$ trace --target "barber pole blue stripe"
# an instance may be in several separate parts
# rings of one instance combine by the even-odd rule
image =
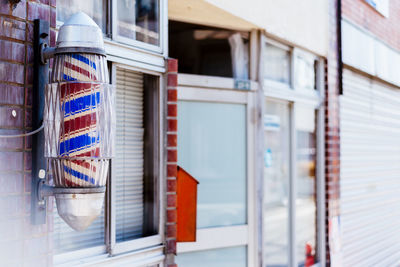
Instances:
[[[91,133],[87,133],[82,135],[70,138],[66,135],[64,141],[60,142],[60,155],[63,156],[68,156],[68,154],[79,152],[85,149],[90,148],[100,142],[100,137],[90,137]]]
[[[100,102],[100,92],[95,92],[97,93],[91,94],[85,95],[85,96],[70,100],[65,102],[64,105],[64,118],[66,118],[72,115],[82,113],[91,109],[93,109],[97,107],[97,106]]]
[[[83,180],[90,183],[90,184],[94,184],[96,183],[94,178],[87,175],[72,168],[70,168],[65,165],[64,166],[64,171],[68,174],[77,178],[81,180]]]
[[[72,78],[72,77],[65,74],[64,73],[63,78],[64,80],[69,81],[76,81],[77,79],[76,78]]]

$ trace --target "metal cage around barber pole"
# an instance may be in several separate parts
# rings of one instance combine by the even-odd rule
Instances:
[[[50,83],[46,89],[45,118],[47,118],[45,130],[45,150],[46,156],[49,160],[49,164],[53,170],[53,179],[55,187],[96,187],[105,185],[109,166],[109,159],[113,156],[114,122],[113,115],[114,98],[113,89],[109,83],[107,67],[105,57],[101,55],[85,54],[61,54],[55,56],[53,72]]]

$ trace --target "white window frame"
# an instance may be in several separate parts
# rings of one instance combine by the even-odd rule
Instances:
[[[119,261],[124,261],[129,259],[130,266],[143,266],[143,264],[157,264],[161,267],[165,258],[164,249],[164,229],[165,219],[164,214],[165,204],[162,200],[165,193],[163,182],[165,179],[164,171],[165,165],[164,153],[162,151],[165,142],[164,133],[165,124],[163,119],[165,105],[163,99],[165,99],[163,74],[152,70],[146,70],[136,67],[112,62],[111,77],[112,84],[116,84],[116,71],[117,67],[152,75],[158,77],[159,81],[159,105],[158,109],[159,123],[159,137],[158,144],[160,152],[158,162],[159,167],[158,174],[159,179],[156,190],[159,192],[157,202],[159,214],[158,234],[127,241],[120,242],[116,242],[116,194],[114,172],[113,173],[115,163],[112,160],[110,178],[107,185],[111,185],[111,193],[106,197],[105,206],[106,213],[110,213],[105,219],[105,244],[98,246],[89,248],[81,249],[75,251],[54,255],[54,265],[59,266],[70,266],[76,264],[89,264],[100,263],[105,266],[108,264],[112,265]]]
[[[130,45],[141,48],[146,50],[153,51],[158,53],[162,53],[165,48],[164,43],[164,34],[162,33],[165,29],[166,20],[167,16],[167,12],[164,12],[167,10],[168,2],[164,0],[157,0],[159,4],[159,45],[154,45],[139,41],[133,39],[118,35],[117,30],[117,0],[111,0],[111,8],[112,12],[111,17],[112,25],[112,29],[111,36],[112,34],[112,39],[118,42]]]
[[[108,27],[110,31],[107,36],[103,36],[105,45],[105,49],[109,60],[129,65],[132,64],[137,65],[142,68],[155,69],[160,72],[165,72],[165,65],[164,58],[168,58],[168,0],[158,0],[160,13],[159,22],[159,45],[157,46],[134,40],[126,37],[118,36],[116,29],[117,25],[117,7],[116,9],[117,0],[108,0],[107,3],[108,7],[107,12],[112,12],[106,14],[106,27]],[[56,20],[57,33],[63,22]],[[108,26],[110,23],[111,27]]]
[[[289,85],[270,80],[264,78],[263,71],[263,63],[260,61],[260,75],[264,96],[263,105],[265,105],[265,99],[282,102],[289,104],[290,110],[290,166],[290,183],[289,222],[289,241],[288,239],[289,249],[288,256],[289,262],[289,266],[295,267],[298,263],[296,256],[296,229],[295,227],[296,213],[295,203],[297,190],[296,185],[296,129],[295,125],[296,109],[297,104],[310,107],[317,111],[316,142],[317,147],[316,168],[316,186],[317,190],[316,205],[317,213],[316,232],[317,266],[325,266],[326,259],[325,240],[325,174],[324,155],[325,151],[324,122],[324,60],[298,48],[290,48],[262,35],[260,39],[261,47],[261,55],[264,55],[265,44],[268,43],[291,50],[291,76]],[[306,56],[312,60],[317,60],[316,83],[316,90],[305,89],[297,86],[295,77],[297,64],[296,55]],[[264,265],[264,244],[262,244],[262,261]],[[261,227],[264,228],[263,222]]]
[[[290,61],[289,72],[289,83],[279,82],[281,81],[276,81],[265,78],[264,74],[262,71],[260,74],[260,81],[262,80],[264,84],[271,84],[273,87],[283,89],[290,90],[293,86],[293,53],[292,48],[288,46],[271,39],[266,39],[262,42],[261,49],[263,52],[267,44],[272,45],[287,52],[289,52]],[[264,57],[265,53],[261,52],[262,56],[260,62],[260,69],[264,69]]]
[[[164,130],[165,132],[165,112],[164,114],[166,99],[165,92],[165,76],[166,68],[165,60],[168,56],[168,0],[159,0],[160,6],[160,19],[159,17],[160,41],[159,46],[150,45],[139,41],[130,42],[125,44],[113,39],[103,36],[108,61],[112,63],[111,71],[112,75],[111,80],[112,84],[116,84],[116,67],[152,75],[157,77],[159,82],[158,114],[159,118],[159,131],[158,136],[159,156],[158,163],[159,167],[158,174],[159,180],[157,185],[158,197],[156,205],[158,205],[159,219],[158,234],[133,240],[116,243],[115,236],[115,199],[116,195],[113,176],[113,166],[111,166],[110,180],[108,182],[111,186],[111,193],[105,198],[112,198],[105,201],[105,207],[111,215],[105,216],[105,241],[103,245],[89,248],[80,249],[75,251],[54,255],[53,258],[54,265],[59,266],[86,265],[94,265],[111,266],[129,264],[129,266],[146,266],[156,264],[160,267],[163,267],[165,258],[164,247],[165,216],[164,212],[165,208],[165,204],[163,200],[165,193],[164,180],[165,182],[165,156],[163,152],[165,141]],[[106,22],[115,25],[116,17],[114,13],[112,14],[105,14],[111,21]],[[107,0],[108,6],[115,10],[116,4],[116,0]],[[63,23],[57,20],[57,33],[59,28]],[[111,28],[111,34],[116,33],[115,29]]]
[[[323,95],[323,87],[319,84],[320,72],[320,68],[324,63],[320,58],[299,48],[292,47],[279,43],[276,41],[263,36],[262,40],[261,50],[266,50],[266,44],[273,45],[283,50],[290,52],[290,79],[289,84],[279,82],[265,78],[263,71],[261,77],[262,86],[269,96],[280,99],[284,99],[295,102],[299,101],[308,104],[313,104],[318,105]],[[318,61],[318,65],[316,90],[314,89],[308,89],[299,87],[296,79],[298,60],[298,56],[314,61]],[[260,63],[262,70],[264,62]],[[264,58],[260,56],[262,62]]]
[[[163,199],[164,189],[162,181],[164,176],[163,168],[164,156],[162,152],[163,144],[163,133],[164,129],[163,120],[160,119],[159,130],[159,134],[158,132],[159,139],[157,144],[160,150],[158,162],[159,167],[158,174],[159,179],[158,184],[158,192],[160,192],[158,196],[157,203],[159,211],[159,215],[158,234],[127,241],[120,242],[116,242],[116,180],[114,174],[115,167],[114,166],[115,162],[111,164],[111,173],[110,177],[111,187],[110,203],[111,207],[110,214],[111,212],[110,231],[109,252],[111,256],[148,247],[159,245],[163,243],[164,224],[165,222],[163,216],[164,204],[162,200]],[[117,63],[112,63],[112,84],[116,84],[116,69],[118,68],[130,70],[152,75],[158,77],[159,83],[159,98],[158,117],[163,118],[164,115],[163,110],[164,89],[163,91],[164,86],[163,75],[154,71],[144,70],[133,66],[129,66]]]
[[[257,244],[257,229],[256,225],[257,219],[256,203],[257,201],[254,159],[255,153],[255,127],[256,123],[255,112],[255,97],[258,84],[251,81],[251,90],[240,90],[234,89],[234,79],[199,75],[182,74],[178,74],[178,101],[186,100],[187,101],[242,104],[246,105],[246,134],[247,160],[246,164],[247,168],[246,178],[247,192],[247,209],[247,224],[234,226],[228,226],[197,229],[196,236],[196,242],[178,243],[177,248],[177,254],[181,253],[240,246],[247,246],[247,266],[256,266],[258,261]]]

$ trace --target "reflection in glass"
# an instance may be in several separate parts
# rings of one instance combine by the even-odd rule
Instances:
[[[83,1],[77,0],[57,0],[57,21],[64,22],[69,19],[70,16],[76,13],[81,11],[85,13],[93,19],[101,29],[103,33],[106,33],[107,1],[105,0],[98,1],[96,0],[87,0]]]
[[[230,104],[184,101],[179,101],[178,106],[178,164],[199,181],[198,190],[197,223],[198,228],[246,224],[246,188],[246,106],[241,104]]]
[[[317,65],[316,61],[311,58],[301,57],[303,56],[297,56],[296,67],[296,76],[297,86],[301,88],[309,89],[314,90],[312,89],[316,89],[316,69]]]
[[[264,266],[272,267],[273,266],[286,266],[288,263],[288,219],[289,187],[290,142],[289,119],[289,104],[266,101],[266,111],[264,115],[264,140],[265,144],[264,165],[264,258]]]
[[[120,36],[143,42],[155,45],[159,44],[159,9],[159,0],[117,0],[117,34]]]
[[[290,84],[290,51],[279,48],[273,45],[267,43],[266,45],[264,59],[264,78],[272,80],[283,83]]]
[[[201,251],[197,252],[192,252],[179,254],[176,258],[176,263],[181,267],[196,267],[200,266],[215,267],[247,267],[247,246],[241,246],[239,247],[235,247],[219,249]]]
[[[296,122],[297,144],[297,160],[296,164],[297,168],[297,187],[296,210],[296,249],[298,265],[300,266],[304,266],[305,256],[305,247],[308,242],[315,250],[316,238],[316,177],[315,173],[316,159],[316,113],[314,109],[300,106],[296,106]]]

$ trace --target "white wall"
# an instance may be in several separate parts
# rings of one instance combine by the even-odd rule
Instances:
[[[328,0],[205,0],[231,13],[236,16],[248,21],[263,29],[265,29],[267,33],[285,40],[293,44],[307,49],[319,55],[326,56],[328,48],[328,22],[329,18],[328,9]]]
[[[342,58],[344,63],[355,68],[400,87],[400,75],[398,75],[398,71],[400,68],[400,53],[384,43],[378,38],[366,31],[365,31],[346,20],[342,20]]]

